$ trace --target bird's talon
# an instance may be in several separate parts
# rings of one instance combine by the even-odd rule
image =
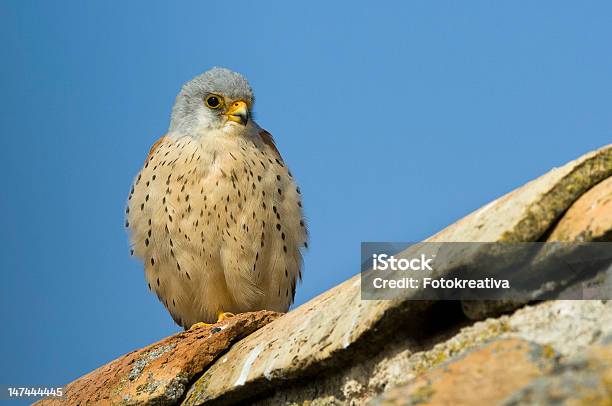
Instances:
[[[224,321],[224,320],[235,316],[236,315],[230,312],[219,312],[218,316],[217,323]]]
[[[194,324],[189,328],[190,331],[201,327],[210,327],[214,325],[212,324],[202,322],[198,322]]]

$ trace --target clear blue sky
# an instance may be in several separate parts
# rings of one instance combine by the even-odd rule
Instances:
[[[563,163],[612,141],[612,7],[609,2],[491,2],[417,1],[368,5],[327,2],[142,2],[16,1],[0,2],[2,46],[0,115],[2,179],[0,230],[0,307],[2,327],[0,385],[22,384],[56,385],[65,383],[125,353],[179,331],[155,296],[148,292],[140,263],[130,258],[123,219],[126,194],[152,143],[166,131],[175,94],[183,82],[217,64],[245,73],[255,89],[257,122],[276,136],[278,146],[300,184],[311,231],[311,250],[305,257],[304,283],[298,288],[298,305],[357,273],[360,268],[360,241],[413,241],[423,239],[493,199]]]

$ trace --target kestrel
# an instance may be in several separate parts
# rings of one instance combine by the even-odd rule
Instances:
[[[285,313],[293,301],[297,281],[301,279],[302,249],[307,247],[307,232],[303,214],[300,192],[270,133],[262,129],[252,118],[254,95],[249,83],[242,75],[224,68],[214,68],[185,83],[175,100],[168,133],[154,144],[132,186],[126,210],[126,225],[129,229],[133,255],[143,259],[147,284],[169,311],[175,322],[186,329],[199,322],[213,323],[227,314],[266,309]]]

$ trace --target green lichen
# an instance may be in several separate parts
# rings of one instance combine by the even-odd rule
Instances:
[[[515,243],[538,240],[574,201],[596,184],[612,175],[612,147],[609,146],[599,151],[579,164],[568,174],[564,177],[547,193],[537,202],[531,205],[527,210],[526,216],[518,223],[514,229],[503,234],[501,242]]]
[[[503,334],[510,330],[506,318],[495,320],[491,320],[465,329],[455,337],[443,343],[434,346],[431,350],[419,353],[413,355],[414,366],[413,371],[417,376],[452,359],[456,359],[464,355],[470,350]]]
[[[427,384],[417,388],[411,397],[411,401],[410,404],[416,405],[428,402],[432,398],[435,393],[434,389],[432,388],[430,384]]]

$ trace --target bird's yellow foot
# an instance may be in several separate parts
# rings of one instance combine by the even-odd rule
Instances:
[[[218,323],[224,320],[235,316],[233,313],[229,312],[219,312],[218,317],[217,323]]]
[[[194,324],[189,328],[189,330],[193,330],[198,328],[201,327],[210,327],[214,325],[212,324],[202,322],[198,322]]]
[[[212,324],[201,322],[195,323],[188,329],[191,330],[201,327],[210,327],[214,325],[214,324],[219,323],[227,319],[235,316],[233,313],[229,312],[222,312],[222,311],[218,313],[218,318],[216,322],[216,323]]]

